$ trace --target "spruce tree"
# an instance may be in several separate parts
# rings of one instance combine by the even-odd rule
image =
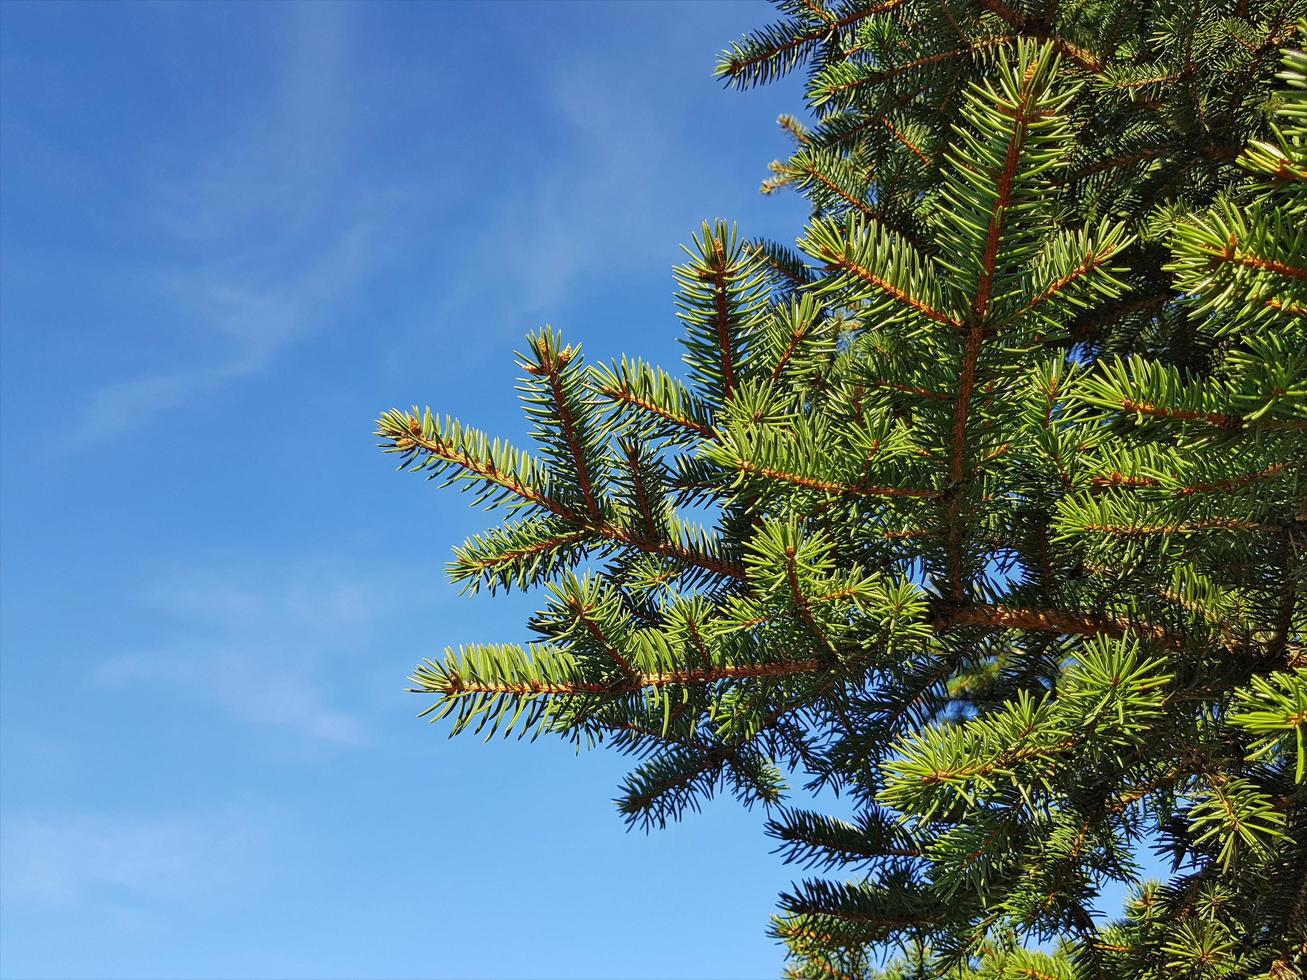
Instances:
[[[785,3],[786,20],[727,51],[720,72],[745,85],[810,62],[813,128],[787,120],[800,145],[766,187],[790,184],[810,195],[814,212],[798,250],[743,239],[725,222],[705,224],[676,273],[688,371],[681,378],[637,359],[591,364],[549,327],[529,337],[519,363],[536,449],[522,450],[425,409],[383,413],[378,434],[404,467],[469,491],[506,520],[456,549],[449,572],[470,591],[543,587],[543,608],[528,624],[535,642],[463,645],[417,667],[412,682],[452,731],[561,736],[584,746],[607,744],[638,758],[617,802],[631,824],[659,826],[721,790],[769,808],[768,830],[788,858],[826,873],[793,886],[773,923],[795,977],[1297,977],[1307,972],[1307,573],[1307,57],[1276,50],[1302,31],[1280,5],[1142,7],[1108,3],[1029,9],[986,3]],[[842,820],[793,805],[790,783],[847,794],[857,816]],[[1120,919],[1095,917],[1098,891],[1112,880],[1138,885]],[[1152,846],[1174,862],[1167,882],[1139,882],[1139,855]]]

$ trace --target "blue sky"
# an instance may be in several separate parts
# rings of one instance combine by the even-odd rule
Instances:
[[[765,4],[8,4],[0,5],[2,405],[3,609],[0,768],[0,972],[6,976],[773,977],[781,955],[763,934],[777,891],[792,879],[761,834],[762,817],[725,800],[661,834],[627,833],[610,803],[626,760],[556,744],[454,742],[414,718],[422,703],[402,691],[411,665],[450,642],[521,638],[530,599],[463,599],[442,577],[450,545],[491,522],[458,497],[393,471],[369,432],[380,409],[424,402],[513,437],[525,431],[513,399],[512,351],[526,331],[550,321],[597,358],[632,352],[673,364],[678,357],[670,269],[701,219],[725,215],[749,233],[792,239],[805,213],[801,201],[756,194],[766,163],[787,148],[774,117],[800,106],[798,81],[748,94],[725,92],[710,76],[717,49],[771,15]]]

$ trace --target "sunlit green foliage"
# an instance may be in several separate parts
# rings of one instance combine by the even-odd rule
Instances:
[[[506,520],[456,549],[450,575],[469,589],[543,589],[530,643],[469,644],[422,663],[412,677],[434,720],[476,731],[612,745],[638,759],[616,803],[632,824],[661,826],[721,790],[769,808],[768,830],[787,859],[822,872],[785,893],[772,931],[789,946],[791,976],[1035,978],[1302,977],[1307,953],[1307,600],[1307,58],[1283,48],[1302,32],[1294,4],[1008,6],[1001,0],[957,3],[782,0],[784,19],[726,52],[720,73],[748,85],[809,63],[813,128],[785,119],[799,146],[764,188],[797,187],[814,205],[797,250],[741,238],[727,223],[705,224],[676,274],[688,369],[682,377],[634,359],[593,365],[548,327],[527,339],[522,390],[536,448],[521,451],[426,410],[385,412],[377,432],[403,467],[467,490]],[[793,783],[852,799],[856,815],[841,820],[790,803]],[[1099,892],[1113,881],[1137,886],[1123,916],[1097,916]],[[1154,846],[1175,861],[1168,882],[1140,882],[1140,852]]]

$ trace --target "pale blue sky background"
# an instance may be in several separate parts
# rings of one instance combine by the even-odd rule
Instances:
[[[491,522],[457,496],[392,471],[369,432],[379,409],[426,401],[510,436],[524,431],[514,404],[512,351],[526,331],[550,320],[594,357],[636,352],[673,364],[678,357],[670,269],[701,219],[726,215],[750,233],[793,239],[806,210],[797,198],[762,199],[756,189],[767,162],[787,149],[774,116],[800,107],[799,80],[751,94],[727,93],[710,75],[717,49],[772,15],[764,3],[402,4],[36,4],[0,3],[3,62],[0,275],[3,328],[3,567],[0,974],[69,977],[774,977],[781,953],[763,934],[778,891],[791,880],[751,815],[727,798],[662,834],[627,833],[610,802],[627,760],[553,744],[452,742],[414,718],[422,703],[401,691],[412,664],[451,641],[520,638],[529,600],[464,600],[442,577],[449,546]]]

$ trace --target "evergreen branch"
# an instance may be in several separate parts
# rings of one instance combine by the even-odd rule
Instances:
[[[483,584],[488,584],[492,592],[500,585],[506,588],[534,584],[558,569],[573,564],[599,537],[587,528],[579,528],[552,517],[528,519],[494,528],[484,534],[473,535],[460,547],[454,548],[455,558],[448,568],[453,582],[466,581],[468,591],[475,592]]]
[[[837,31],[845,29],[873,16],[890,11],[902,5],[907,0],[883,0],[883,2],[853,11],[833,21],[825,21],[817,27],[781,40],[768,37],[764,31],[756,43],[743,46],[737,44],[721,56],[715,74],[742,87],[749,82],[750,70],[768,62],[782,62],[784,71],[794,63],[795,52],[805,46],[831,36]]]
[[[691,249],[684,249],[692,260],[673,271],[680,289],[677,296],[678,315],[687,326],[687,336],[683,337],[693,388],[718,412],[730,401],[742,381],[748,354],[764,326],[769,304],[767,276],[762,260],[741,241],[735,228],[722,220],[712,224],[705,222]]]
[[[472,648],[417,669],[415,689],[436,695],[423,713],[465,728],[563,734],[579,746],[605,742],[640,758],[618,801],[628,820],[658,825],[727,787],[746,805],[781,801],[784,765],[812,789],[851,795],[859,817],[843,821],[786,812],[770,828],[791,860],[864,870],[848,883],[796,885],[777,924],[796,978],[1058,978],[1189,974],[1241,980],[1298,966],[1284,936],[1307,920],[1302,804],[1307,740],[1302,549],[1307,246],[1307,55],[1291,55],[1277,92],[1269,50],[1288,35],[1293,4],[1034,5],[1010,0],[777,0],[783,21],[739,42],[718,72],[739,87],[812,63],[806,94],[814,126],[782,118],[797,147],[767,183],[802,193],[814,216],[796,255],[711,223],[676,273],[689,372],[686,382],[638,362],[581,370],[574,348],[549,345],[524,389],[538,449],[527,455],[452,422],[387,412],[379,432],[404,465],[509,510],[509,521],[458,548],[450,572],[473,588],[546,585],[553,594],[528,624],[547,646]],[[1135,853],[1151,839],[1197,871],[1140,891],[1118,921],[1098,930],[1087,911],[1103,882],[1136,878]],[[712,531],[679,520],[675,507],[700,508]],[[1022,948],[1034,936],[1063,939],[1046,953]]]
[[[1232,231],[1220,246],[1208,245],[1201,245],[1198,250],[1216,264],[1227,264],[1275,274],[1300,280],[1307,280],[1307,268],[1274,258],[1257,254],[1256,252],[1239,248],[1240,240],[1238,233]]]
[[[787,546],[784,551],[786,580],[793,609],[804,623],[815,640],[833,654],[835,649],[829,638],[814,617],[809,602],[798,579],[799,571],[796,561],[797,549],[793,546]]]
[[[931,167],[935,164],[921,147],[908,138],[900,129],[896,127],[891,119],[886,116],[882,116],[879,121],[883,124],[893,137],[913,154],[924,166]]]
[[[1242,387],[1217,379],[1203,381],[1166,363],[1138,356],[1099,363],[1097,372],[1083,375],[1075,397],[1088,404],[1133,416],[1139,423],[1160,422],[1195,423],[1229,433],[1260,430],[1307,431],[1298,385],[1281,386],[1283,373],[1294,371],[1302,357],[1284,346],[1273,334],[1250,342],[1249,352],[1231,355],[1241,359]],[[1285,367],[1275,374],[1281,362]]]
[[[984,320],[990,301],[1004,227],[1010,208],[1017,175],[1029,131],[1027,126],[1047,116],[1047,110],[1032,110],[1040,93],[1041,77],[1039,55],[1035,55],[1024,67],[1020,89],[1010,105],[997,100],[1002,114],[1010,120],[1011,128],[1001,168],[995,176],[995,190],[980,263],[980,275],[971,307],[974,317]],[[1005,8],[1000,0],[983,0],[986,6]]]
[[[866,385],[887,390],[892,390],[926,399],[938,401],[952,401],[953,397],[951,394],[880,378],[860,377],[860,382]]]
[[[581,529],[551,536],[523,547],[506,549],[490,556],[469,557],[468,564],[480,570],[490,570],[502,565],[516,562],[523,558],[531,557],[589,539],[592,535],[588,529]]]
[[[564,394],[561,372],[576,355],[577,349],[569,345],[558,349],[546,334],[534,337],[532,346],[537,360],[522,365],[528,373],[544,377],[547,381],[564,438],[574,464],[576,476],[583,494],[586,511],[591,515],[597,515],[598,509],[585,452],[580,444],[569,398]]]
[[[1020,309],[1019,314],[1025,314],[1062,295],[1071,287],[1105,266],[1107,262],[1118,254],[1123,246],[1118,244],[1112,244],[1101,252],[1087,251],[1082,262],[1072,270],[1060,276],[1045,286]]]
[[[1296,754],[1295,783],[1302,783],[1307,777],[1307,669],[1300,667],[1289,671],[1277,671],[1267,676],[1254,676],[1250,684],[1235,691],[1235,707],[1239,709],[1230,714],[1230,724],[1258,737],[1251,747],[1250,758],[1262,758],[1277,752]]]
[[[655,801],[664,794],[686,791],[696,785],[705,785],[705,776],[711,781],[712,775],[731,765],[750,745],[787,715],[798,710],[815,698],[821,696],[835,684],[834,673],[827,676],[810,695],[798,697],[775,708],[760,720],[756,728],[744,730],[729,740],[713,747],[696,758],[683,760],[679,771],[647,788],[641,793],[629,794],[621,800],[621,810],[633,821],[639,814],[650,814]]]
[[[876,218],[880,216],[880,210],[871,206],[866,199],[847,190],[831,177],[824,173],[810,156],[805,156],[797,163],[792,161],[786,168],[797,173],[820,185],[832,194],[866,216]]]
[[[730,324],[730,312],[727,295],[727,265],[724,245],[720,237],[712,236],[712,247],[716,264],[700,272],[702,277],[712,282],[714,286],[714,300],[716,315],[715,326],[721,358],[721,370],[724,387],[725,399],[729,400],[736,384],[734,372],[734,355]]]
[[[1106,59],[1070,41],[1053,34],[1045,25],[1036,19],[1013,9],[1001,0],[980,0],[982,6],[994,13],[1014,29],[1023,35],[1039,41],[1051,44],[1054,49],[1082,68],[1096,74],[1102,72],[1106,66]]]
[[[961,497],[959,493],[965,474],[966,427],[976,382],[976,373],[983,337],[983,328],[974,324],[968,331],[952,425],[949,476],[951,493],[945,498],[945,528],[948,580],[954,601],[962,601],[965,592],[962,569],[962,527],[958,519]]]
[[[804,341],[809,335],[812,324],[805,324],[799,328],[791,331],[785,347],[770,373],[772,380],[778,380]]]
[[[602,517],[576,511],[532,486],[523,482],[515,474],[500,472],[491,461],[476,459],[459,449],[457,445],[423,433],[421,421],[411,417],[402,430],[407,434],[395,436],[394,451],[410,452],[419,448],[442,462],[454,465],[469,474],[504,489],[525,502],[538,506],[566,521],[625,546],[675,559],[715,574],[742,579],[746,575],[742,568],[667,539],[655,538],[621,527]]]
[[[1178,651],[1184,649],[1187,641],[1185,637],[1171,633],[1163,627],[1132,619],[1047,609],[1015,608],[995,605],[967,605],[945,610],[936,619],[936,629],[943,631],[958,627],[981,626],[1071,635],[1104,636],[1115,639],[1136,635],[1150,640],[1169,650]]]
[[[665,539],[653,539],[633,533],[605,522],[599,522],[593,526],[599,533],[640,550],[669,557],[712,573],[732,578],[742,579],[746,577],[743,569],[727,561],[716,559],[687,547]]]
[[[1084,166],[1069,173],[1069,180],[1078,181],[1109,170],[1118,169],[1175,155],[1192,154],[1214,162],[1226,163],[1233,162],[1243,149],[1242,145],[1219,143],[1206,144],[1197,148],[1180,143],[1167,143],[1162,145],[1145,147],[1137,151],[1115,155]]]
[[[740,472],[794,485],[800,487],[843,496],[860,497],[881,497],[936,498],[942,495],[940,491],[922,488],[883,486],[844,483],[818,479],[763,466],[744,459],[736,459],[733,464]]]
[[[1116,816],[1123,814],[1133,805],[1153,794],[1170,788],[1183,779],[1194,774],[1193,768],[1185,766],[1177,766],[1168,769],[1159,775],[1112,796],[1105,809],[1107,813]]]
[[[1184,497],[1196,494],[1238,491],[1262,481],[1275,478],[1292,472],[1306,464],[1299,462],[1274,463],[1258,471],[1218,480],[1181,485],[1168,491],[1176,497]],[[1144,487],[1151,488],[1163,486],[1163,481],[1155,477],[1133,474],[1126,474],[1114,470],[1106,474],[1091,476],[1091,484],[1097,487],[1113,489],[1119,487]]]
[[[1183,534],[1207,531],[1230,531],[1274,534],[1280,531],[1282,527],[1239,518],[1213,517],[1191,521],[1164,524],[1142,525],[1134,524],[1124,525],[1088,522],[1081,527],[1083,531],[1120,537],[1145,537],[1157,535]]]
[[[715,428],[702,419],[707,415],[706,407],[699,405],[689,392],[667,375],[638,361],[629,363],[624,359],[615,367],[599,366],[592,368],[592,386],[596,392],[616,403],[640,410],[685,432],[708,439],[718,438]]]
[[[837,95],[847,95],[858,89],[891,81],[916,71],[969,55],[980,54],[992,49],[1010,46],[1017,43],[1020,38],[1016,35],[994,35],[968,40],[966,46],[922,55],[903,63],[852,73],[845,82],[825,87],[822,91],[824,103]]]
[[[851,219],[843,226],[830,221],[814,222],[799,244],[809,254],[826,264],[829,271],[839,271],[845,276],[828,278],[820,288],[829,293],[851,279],[863,288],[858,292],[869,299],[873,297],[934,322],[956,329],[962,329],[961,321],[938,307],[939,300],[932,265],[896,233],[869,221],[864,223]]]
[[[711,796],[726,762],[719,746],[704,751],[694,748],[686,752],[671,752],[646,764],[628,776],[623,785],[624,793],[615,801],[618,809],[626,818],[629,825],[642,817],[646,829],[655,822],[664,827],[667,815],[676,813],[688,806],[698,808],[695,790],[704,795]]]
[[[813,277],[809,268],[803,263],[802,258],[784,247],[768,241],[756,240],[745,243],[745,249],[754,258],[767,266],[790,287],[796,289],[803,288],[812,282]]]
[[[567,595],[564,600],[575,616],[577,620],[604,651],[624,672],[633,682],[640,678],[640,673],[624,655],[613,645],[600,627],[589,614],[592,608],[584,604],[579,595]]]
[[[414,408],[413,414],[392,410],[381,417],[376,435],[386,438],[385,451],[403,453],[407,460],[420,450],[435,462],[453,467],[462,473],[498,488],[523,501],[565,518],[576,518],[571,510],[523,477],[523,470],[531,471],[529,458],[511,451],[502,453],[510,463],[524,462],[522,466],[503,466],[491,455],[470,453],[464,446],[464,431],[454,423],[446,426],[447,433],[438,432],[429,414],[425,423]]]
[[[1003,782],[1011,787],[1047,785],[1048,778],[1066,755],[1095,739],[1120,746],[1141,746],[1167,706],[1172,675],[1163,672],[1164,661],[1140,658],[1136,644],[1099,639],[1087,647],[1060,683],[1056,695],[1046,694],[1037,699],[1022,690],[994,714],[970,720],[960,726],[932,726],[899,741],[893,761],[884,766],[890,776],[877,801],[907,814],[922,825],[941,815],[947,822],[959,803],[974,807],[982,798],[992,803],[1003,795]],[[1047,762],[1051,768],[1022,770],[1031,762]],[[1022,790],[1019,798],[1030,804],[1029,790]]]
[[[709,668],[692,668],[648,674],[637,673],[629,679],[610,683],[577,681],[551,683],[546,681],[524,680],[465,679],[457,671],[428,660],[429,676],[439,678],[434,681],[420,680],[423,686],[409,689],[409,693],[437,694],[448,697],[469,694],[509,694],[525,696],[544,695],[602,694],[615,696],[631,694],[647,689],[669,686],[697,686],[728,680],[753,679],[812,673],[822,669],[821,660],[776,661],[752,664],[720,665]]]
[[[796,892],[782,895],[780,905],[798,921],[776,923],[776,933],[782,938],[793,938],[796,928],[807,931],[817,927],[819,935],[831,929],[836,937],[841,933],[838,922],[859,926],[832,944],[839,946],[861,944],[930,922],[937,910],[931,910],[928,899],[915,889],[909,890],[908,882],[899,882],[897,888],[884,884],[864,882],[837,883],[822,881],[804,881]]]
[[[658,533],[654,516],[645,482],[641,445],[633,440],[623,439],[620,444],[631,477],[637,512],[643,521],[645,533],[653,538]]]
[[[808,866],[818,865],[829,867],[898,858],[919,859],[926,856],[921,848],[914,845],[898,825],[875,810],[865,811],[858,825],[809,811],[784,811],[779,819],[768,820],[767,834],[783,843],[776,850],[783,852],[787,863],[802,861]]]
[[[1127,398],[1120,399],[1119,407],[1122,411],[1159,419],[1182,421],[1197,421],[1216,428],[1236,431],[1243,428],[1245,421],[1241,417],[1219,413],[1210,413],[1166,406]]]

